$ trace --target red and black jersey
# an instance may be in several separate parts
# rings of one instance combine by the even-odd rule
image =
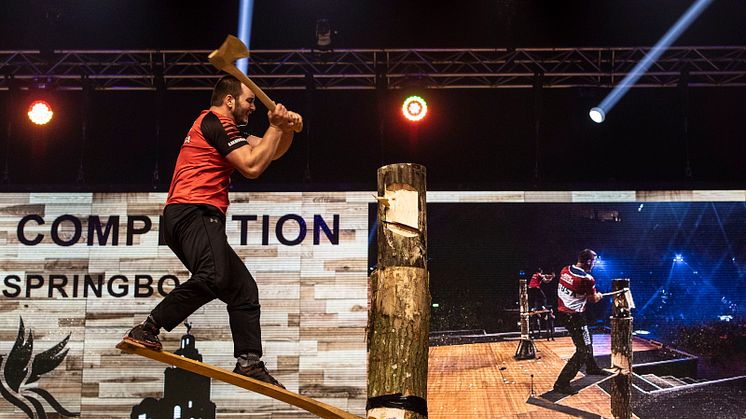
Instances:
[[[577,313],[585,311],[587,299],[596,293],[595,284],[595,280],[591,274],[576,266],[572,265],[563,268],[560,274],[558,289],[558,310],[562,312],[571,313]]]
[[[225,213],[229,205],[228,188],[234,168],[225,158],[231,151],[248,144],[247,140],[239,131],[233,119],[208,110],[204,110],[196,119],[182,145],[177,160],[166,204],[184,203],[213,205]]]

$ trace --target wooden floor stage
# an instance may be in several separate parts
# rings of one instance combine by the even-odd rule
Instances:
[[[531,388],[531,375],[533,374],[534,392],[536,396],[550,390],[561,369],[575,351],[570,337],[561,337],[554,341],[536,340],[537,359],[517,361],[513,358],[518,342],[514,341],[431,347],[429,354],[428,395],[429,418],[526,418],[611,417],[610,396],[596,385],[586,389],[574,396],[564,399],[556,405],[546,402],[545,406],[527,403]],[[610,355],[610,335],[594,335],[594,355]],[[637,352],[659,348],[641,339],[634,339],[633,350]],[[599,365],[604,369],[610,365]]]

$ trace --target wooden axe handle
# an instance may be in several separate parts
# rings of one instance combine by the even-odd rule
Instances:
[[[224,71],[233,76],[249,88],[262,103],[271,111],[275,110],[276,106],[275,102],[268,97],[261,88],[256,85],[250,78],[235,66],[235,60],[239,58],[244,58],[249,56],[249,51],[245,44],[239,39],[229,34],[219,49],[213,51],[208,57],[209,62],[218,69]],[[294,131],[299,133],[302,129],[302,123],[298,126],[294,126]]]
[[[266,107],[271,111],[276,108],[276,103],[268,97],[269,96],[245,74],[234,65],[229,65],[223,68],[224,71],[232,75],[250,89],[260,101]],[[293,128],[294,132],[298,133],[302,131],[303,126],[302,123],[300,125]]]
[[[628,288],[622,288],[622,289],[615,291],[604,293],[600,294],[604,297],[619,294],[628,291]]]
[[[271,111],[275,109],[276,103],[270,99],[266,93],[258,86],[245,74],[241,71],[234,65],[229,65],[222,69],[233,76],[248,87],[255,95],[259,100],[266,107]]]

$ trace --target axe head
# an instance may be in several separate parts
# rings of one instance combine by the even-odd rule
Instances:
[[[613,302],[614,306],[618,309],[623,309],[627,310],[634,309],[635,305],[631,292],[629,288],[625,288],[621,290],[618,290],[614,297]]]
[[[224,70],[226,67],[233,66],[237,59],[249,57],[249,51],[245,44],[238,38],[232,35],[228,35],[222,45],[216,50],[209,54],[208,59],[211,64],[220,70]]]
[[[627,288],[624,294],[623,294],[626,301],[630,309],[634,309],[635,307],[635,305],[630,289]]]

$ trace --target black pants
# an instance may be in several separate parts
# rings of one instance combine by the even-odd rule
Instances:
[[[541,288],[528,288],[528,293],[529,307],[531,311],[539,309],[546,306],[546,296]]]
[[[576,351],[562,370],[556,381],[556,385],[568,385],[585,363],[586,370],[594,370],[599,368],[593,356],[592,337],[588,328],[586,318],[584,313],[575,313],[569,314],[561,312],[559,314],[564,321],[568,331],[576,348]]]
[[[210,205],[172,204],[165,207],[162,227],[165,241],[191,273],[190,279],[175,288],[152,310],[151,315],[158,325],[170,331],[177,326],[196,310],[216,298],[226,303],[234,345],[234,357],[250,352],[262,356],[260,321],[260,308],[257,284],[243,262],[229,245],[225,232],[225,216],[216,208]]]

